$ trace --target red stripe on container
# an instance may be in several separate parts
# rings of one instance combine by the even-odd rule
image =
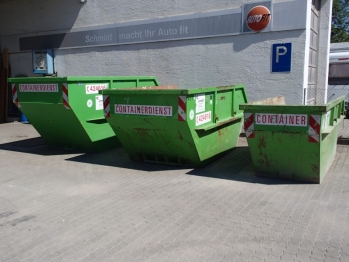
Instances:
[[[310,115],[309,124],[314,130],[318,135],[320,132],[320,124],[318,123],[317,122],[312,116],[313,115]]]

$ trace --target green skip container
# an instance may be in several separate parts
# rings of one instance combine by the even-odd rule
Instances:
[[[145,86],[154,86],[158,85],[156,77],[138,76],[107,76],[85,77],[50,77],[10,78],[9,81],[12,85],[12,94],[14,103],[28,119],[33,126],[47,143],[53,146],[70,150],[100,151],[106,149],[121,146],[112,129],[106,121],[104,117],[103,108],[103,96],[98,94],[99,90],[114,88],[125,88]]]
[[[175,86],[146,87],[142,88],[103,90],[99,92],[103,95],[105,110],[105,117],[119,139],[131,159],[154,163],[199,167],[205,165],[221,154],[236,147],[243,121],[243,112],[239,108],[239,104],[248,102],[243,84],[234,86],[214,87],[191,89],[179,89]]]
[[[244,111],[244,127],[254,167],[257,175],[295,180],[313,183],[321,183],[335,158],[336,152],[339,125],[344,117],[344,101],[345,97],[341,97],[327,104],[321,105],[286,105],[284,97],[267,98],[268,99],[240,105],[240,109]]]

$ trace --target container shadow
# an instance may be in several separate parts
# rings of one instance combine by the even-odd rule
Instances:
[[[257,177],[254,172],[249,150],[248,146],[239,146],[227,152],[210,164],[201,168],[193,168],[182,166],[171,166],[159,164],[147,163],[144,162],[131,160],[124,149],[120,148],[98,153],[88,153],[66,159],[66,161],[72,161],[82,163],[115,167],[141,171],[148,172],[157,172],[178,170],[179,173],[202,177],[207,177],[228,180],[250,183],[256,183],[270,185],[301,184],[298,182],[271,178]]]
[[[194,169],[186,174],[196,176],[216,178],[221,179],[235,181],[258,184],[271,185],[279,185],[304,184],[304,183],[295,181],[285,180],[274,178],[260,177],[255,175],[252,161],[249,149],[247,145],[241,145],[231,150],[226,154],[212,163],[201,169]]]
[[[58,155],[68,155],[76,153],[77,154],[82,152],[74,151],[70,151],[58,148],[52,147],[47,144],[42,137],[34,137],[36,138],[32,138],[21,140],[11,142],[0,144],[0,150],[4,150],[17,152],[26,153],[45,156]]]
[[[66,161],[72,161],[81,163],[85,163],[99,165],[115,167],[136,170],[148,172],[152,172],[165,171],[187,169],[189,167],[172,166],[160,164],[146,163],[147,162],[137,161],[131,160],[125,150],[121,147],[113,149],[107,151],[95,153],[86,153],[81,155],[66,159]]]
[[[338,138],[337,143],[337,144],[342,145],[349,145],[349,138]]]

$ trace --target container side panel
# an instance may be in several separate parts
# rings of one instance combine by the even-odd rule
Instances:
[[[336,154],[337,145],[337,141],[339,129],[339,125],[336,125],[333,129],[329,134],[322,134],[322,139],[320,153],[321,164],[320,175],[320,182],[322,181],[333,162]]]
[[[10,79],[14,96],[21,110],[45,140],[52,145],[69,149],[82,149],[88,151],[99,151],[105,149],[119,146],[120,144],[113,130],[104,118],[103,105],[103,96],[99,94],[100,90],[110,89],[116,83],[116,87],[137,87],[139,83],[154,85],[158,84],[156,78],[152,77],[124,76],[120,77],[116,76],[107,76],[97,77],[48,77],[14,78]],[[128,83],[126,86],[122,83]]]
[[[233,111],[233,87],[224,87],[220,88],[207,88],[197,89],[192,94],[185,90],[152,90],[134,89],[106,90],[101,93],[109,95],[110,107],[110,116],[107,120],[130,156],[144,161],[160,163],[196,166],[201,166],[209,162],[216,156],[236,146],[242,122],[242,116],[236,117]]]
[[[248,142],[253,162],[257,175],[278,177],[316,183],[320,182],[319,176],[321,163],[320,160],[320,143],[308,143],[308,133],[285,133],[269,131],[255,131],[255,137],[248,140]]]
[[[132,159],[138,159],[148,162],[152,162],[168,164],[189,164],[198,163],[198,156],[190,131],[186,122],[178,120],[178,96],[172,95],[156,95],[143,97],[141,89],[139,92],[130,94],[110,95],[111,117],[107,119],[125,149]]]
[[[104,118],[103,105],[103,96],[98,93],[98,88],[109,88],[110,84],[109,81],[101,80],[97,80],[89,82],[71,82],[69,85],[69,102],[74,112],[79,120],[79,124],[82,125],[88,134],[92,142],[113,137],[115,136],[115,134]]]
[[[45,104],[36,104],[34,103],[27,106],[27,103],[23,103],[23,113],[27,116],[29,120],[38,132],[48,144],[67,149],[86,148],[91,142],[83,127],[76,117],[72,110],[65,109],[63,105]]]

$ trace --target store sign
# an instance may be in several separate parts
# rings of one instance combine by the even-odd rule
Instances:
[[[293,0],[273,1],[269,0],[246,4],[230,9],[192,14],[133,21],[74,29],[65,32],[55,33],[37,33],[19,35],[19,51],[54,49],[66,49],[86,47],[107,46],[124,45],[129,44],[184,40],[189,39],[199,39],[213,37],[230,36],[248,33],[278,31],[305,29],[307,24],[307,1],[301,0]]]
[[[258,32],[264,30],[269,24],[271,20],[271,14],[269,9],[264,6],[256,6],[251,9],[247,15],[246,19],[247,27],[253,31],[254,31]]]
[[[243,7],[243,18],[242,31],[245,32],[252,32],[271,31],[271,26],[270,26],[272,18],[272,14],[271,9],[272,8],[271,1],[262,1],[264,2],[260,2],[245,4]]]
[[[227,9],[229,10],[216,11],[204,13],[179,16],[140,21],[129,23],[120,23],[112,25],[107,28],[99,27],[82,29],[65,33],[42,35],[23,37],[19,39],[21,51],[30,50],[35,50],[51,48],[67,48],[96,46],[119,45],[127,44],[153,42],[187,39],[203,38],[217,36],[236,35],[241,33],[241,13],[234,9]]]

